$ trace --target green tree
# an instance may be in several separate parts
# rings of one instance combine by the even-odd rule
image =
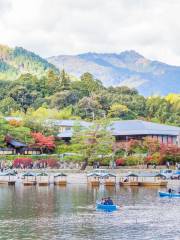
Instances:
[[[58,92],[53,95],[50,99],[50,105],[52,108],[61,109],[62,109],[70,105],[74,105],[78,100],[78,98],[76,94],[73,91],[65,90],[64,91]]]
[[[0,112],[6,115],[10,115],[12,112],[20,110],[20,107],[14,99],[10,97],[8,97],[4,98],[4,99],[0,101]]]
[[[97,101],[97,99],[92,96],[90,97],[85,97],[80,100],[77,105],[75,110],[76,114],[82,117],[83,118],[92,119],[90,120],[98,119],[100,115],[101,119],[103,115],[102,105]]]
[[[16,86],[15,88],[10,91],[9,96],[13,98],[20,106],[22,110],[26,113],[28,108],[29,107],[30,107],[37,98],[38,94],[37,92],[32,92],[24,86]]]
[[[71,142],[71,150],[75,153],[83,156],[84,162],[84,170],[88,164],[89,163],[99,158],[102,162],[107,156],[111,158],[112,158],[113,150],[114,137],[111,134],[107,129],[107,124],[105,123],[99,122],[97,123],[92,125],[91,127],[87,128],[83,128],[77,125],[74,129],[74,133]]]
[[[31,132],[30,128],[22,126],[17,126],[17,127],[10,125],[7,121],[2,118],[0,118],[0,146],[3,147],[5,146],[5,136],[8,135],[12,136],[15,139],[22,141],[26,143],[28,143],[32,141]]]
[[[123,117],[128,113],[129,109],[128,110],[127,106],[120,104],[116,103],[111,106],[109,111],[108,114],[109,117],[116,117],[121,118]]]
[[[101,81],[100,80],[94,79],[93,75],[87,72],[88,73],[84,73],[81,77],[81,81],[89,96],[94,92],[97,92],[103,89],[104,88]]]
[[[60,89],[61,91],[66,90],[70,90],[71,88],[71,83],[70,78],[67,73],[66,73],[64,69],[63,69],[60,74]]]

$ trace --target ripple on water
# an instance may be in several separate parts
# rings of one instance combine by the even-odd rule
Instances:
[[[180,240],[180,199],[160,199],[157,194],[157,189],[148,189],[142,188],[137,191],[120,189],[115,191],[111,191],[111,196],[119,202],[122,206],[119,211],[111,213],[95,211],[95,201],[105,195],[107,192],[95,192],[85,186],[75,187],[68,186],[65,190],[51,188],[39,191],[35,188],[22,190],[17,188],[16,191],[7,190],[3,189],[3,196],[0,187],[0,240],[17,240],[22,239],[26,240],[33,239],[43,240],[50,239],[63,239],[82,240],[86,239],[93,240],[104,240],[108,239],[121,240],[163,240]]]

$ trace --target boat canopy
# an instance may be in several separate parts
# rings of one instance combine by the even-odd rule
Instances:
[[[48,173],[44,172],[40,172],[42,173],[37,173],[36,177],[37,176],[48,176]]]
[[[100,177],[104,178],[108,177],[112,177],[116,178],[116,175],[111,173],[106,173],[102,176]]]
[[[0,173],[0,176],[15,176],[16,174],[16,172],[14,171],[6,171],[8,172],[4,172]]]
[[[139,175],[134,173],[129,173],[129,174],[125,176],[127,177],[139,177]]]
[[[126,176],[127,177],[159,177],[166,178],[166,176],[164,174],[160,173],[131,173]]]
[[[99,177],[100,179],[101,175],[100,174],[92,172],[92,173],[87,174],[87,177]]]
[[[33,177],[36,177],[36,174],[32,172],[26,172],[23,174],[21,175],[25,177],[31,177],[29,176]]]
[[[58,174],[54,176],[54,178],[59,177],[66,177],[67,175],[63,173],[58,173]]]

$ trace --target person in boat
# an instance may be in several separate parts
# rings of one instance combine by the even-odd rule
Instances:
[[[128,182],[128,178],[127,176],[124,180],[124,182]]]
[[[174,190],[170,188],[169,187],[168,192],[170,194],[174,192],[176,191]]]
[[[101,204],[104,204],[105,202],[105,198],[102,198],[101,200]]]
[[[106,198],[104,198],[104,203],[102,204],[107,205],[108,205],[108,199]]]
[[[113,202],[111,198],[109,197],[108,196],[106,203],[108,205],[113,205]]]

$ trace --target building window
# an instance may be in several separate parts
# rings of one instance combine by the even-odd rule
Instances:
[[[167,144],[167,136],[163,136],[163,143],[166,144]]]

